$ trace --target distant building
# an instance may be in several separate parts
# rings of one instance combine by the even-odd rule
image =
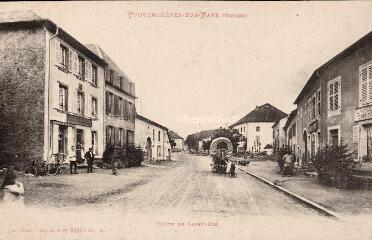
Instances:
[[[170,158],[171,154],[171,148],[170,143],[168,137],[168,128],[165,127],[149,119],[137,114],[135,120],[135,126],[136,124],[135,133],[135,144],[143,148],[146,153],[146,157],[145,157],[147,161],[157,160],[166,160]]]
[[[285,142],[286,146],[290,147],[297,161],[298,160],[300,159],[300,148],[298,144],[297,137],[297,109],[295,109],[288,115],[287,120],[284,127],[285,134],[286,138]]]
[[[235,123],[229,127],[235,129],[240,133],[246,138],[246,143],[247,149],[245,150],[255,153],[262,152],[264,147],[268,144],[272,144],[273,140],[273,132],[272,127],[275,122],[287,116],[287,114],[276,108],[270,104],[267,103],[261,106],[258,106],[252,111]]]
[[[285,117],[281,119],[276,121],[272,127],[273,133],[273,142],[272,147],[275,152],[282,148],[286,146],[286,137],[284,129],[285,124],[287,120],[287,117]]]
[[[173,140],[175,145],[173,147],[172,145],[172,150],[177,151],[183,150],[184,148],[184,139],[175,132],[170,130],[169,132],[168,130],[168,135],[170,140]]]

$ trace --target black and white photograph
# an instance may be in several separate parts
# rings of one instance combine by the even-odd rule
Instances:
[[[219,1],[96,1],[28,2],[8,1],[0,4],[0,240],[78,240],[82,239],[155,240],[262,240],[372,239],[372,85],[372,1],[263,2]]]

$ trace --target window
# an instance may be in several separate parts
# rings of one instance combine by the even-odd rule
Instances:
[[[98,107],[97,103],[97,99],[94,97],[92,97],[92,111],[91,113],[92,117],[97,117],[97,107]]]
[[[337,115],[341,113],[341,77],[338,77],[328,82],[328,116],[333,116]]]
[[[130,102],[128,102],[128,117],[129,121],[133,121],[133,117],[132,110],[133,112],[132,107],[132,103]]]
[[[98,85],[97,74],[97,67],[93,65],[92,66],[92,82],[94,86],[97,86]]]
[[[78,55],[78,60],[79,66],[78,64],[79,68],[78,70],[79,78],[80,76],[83,80],[85,77],[85,70],[86,72],[85,67],[86,67],[85,64],[85,59],[83,57],[79,56]]]
[[[119,83],[120,89],[123,89],[123,77],[120,76],[119,79]]]
[[[97,140],[97,133],[96,131],[92,131],[91,134],[91,147],[93,148],[93,152],[96,154],[98,153]]]
[[[77,113],[81,115],[84,115],[84,93],[83,93],[79,91],[77,93]]]
[[[123,100],[120,96],[119,98],[119,116],[122,117],[123,117]]]
[[[69,67],[69,49],[66,47],[62,45],[60,45],[61,49],[61,62],[60,62],[63,68],[64,67],[66,69],[70,68]]]
[[[161,139],[161,135],[159,130],[158,132],[158,141],[162,140]]]
[[[113,94],[110,92],[106,92],[106,113],[109,114],[113,114]]]
[[[124,119],[127,120],[128,120],[129,112],[128,110],[129,106],[127,105],[129,105],[127,100],[124,99]]]
[[[66,111],[68,110],[68,90],[66,86],[60,84],[59,87],[59,109]]]
[[[127,143],[130,144],[134,144],[134,132],[130,130],[128,130],[127,133]]]
[[[260,144],[260,136],[256,136],[256,143],[258,147]],[[279,134],[279,133],[278,132],[278,134]]]
[[[260,131],[260,127],[258,125],[256,128],[256,132],[259,132]]]
[[[67,126],[65,126],[59,125],[58,132],[58,153],[67,153]]]
[[[113,127],[111,126],[106,126],[106,144],[108,144],[112,145],[114,143],[113,132]]]
[[[360,67],[359,70],[359,104],[360,106],[364,106],[372,103],[372,66],[371,61],[366,64]]]
[[[339,145],[340,143],[340,127],[338,126],[334,127],[329,127],[328,130],[328,139],[329,145],[334,146]]]
[[[119,110],[119,98],[118,96],[114,96],[114,115],[117,116],[118,116],[120,111]]]
[[[155,140],[155,130],[153,128],[153,140]]]
[[[317,108],[316,106],[317,113],[316,113],[319,117],[321,114],[321,109],[320,111],[321,105],[321,93],[320,89],[319,89],[316,94],[316,98]]]
[[[112,85],[114,81],[114,71],[110,69],[109,72],[109,81]]]
[[[123,144],[123,129],[121,128],[119,128],[119,145],[122,146]]]

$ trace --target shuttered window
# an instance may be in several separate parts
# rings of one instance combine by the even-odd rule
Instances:
[[[328,116],[332,116],[337,115],[341,113],[341,77],[338,77],[328,82]]]
[[[360,85],[360,89],[359,96],[360,106],[363,106],[368,104],[372,104],[372,64],[370,64],[360,69],[359,79]]]

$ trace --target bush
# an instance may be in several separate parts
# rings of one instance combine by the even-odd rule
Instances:
[[[350,149],[345,145],[341,144],[340,146],[327,146],[321,149],[316,155],[313,160],[314,167],[318,173],[319,180],[326,183],[330,186],[335,185],[332,183],[335,183],[337,187],[342,187],[349,186],[352,167],[353,165],[353,152],[350,152]]]
[[[140,166],[142,162],[144,159],[144,154],[141,147],[136,146],[133,144],[129,144],[126,146],[112,146],[110,145],[106,147],[106,149],[103,154],[103,160],[105,163],[112,164],[115,162],[119,162],[119,167],[131,167]]]

